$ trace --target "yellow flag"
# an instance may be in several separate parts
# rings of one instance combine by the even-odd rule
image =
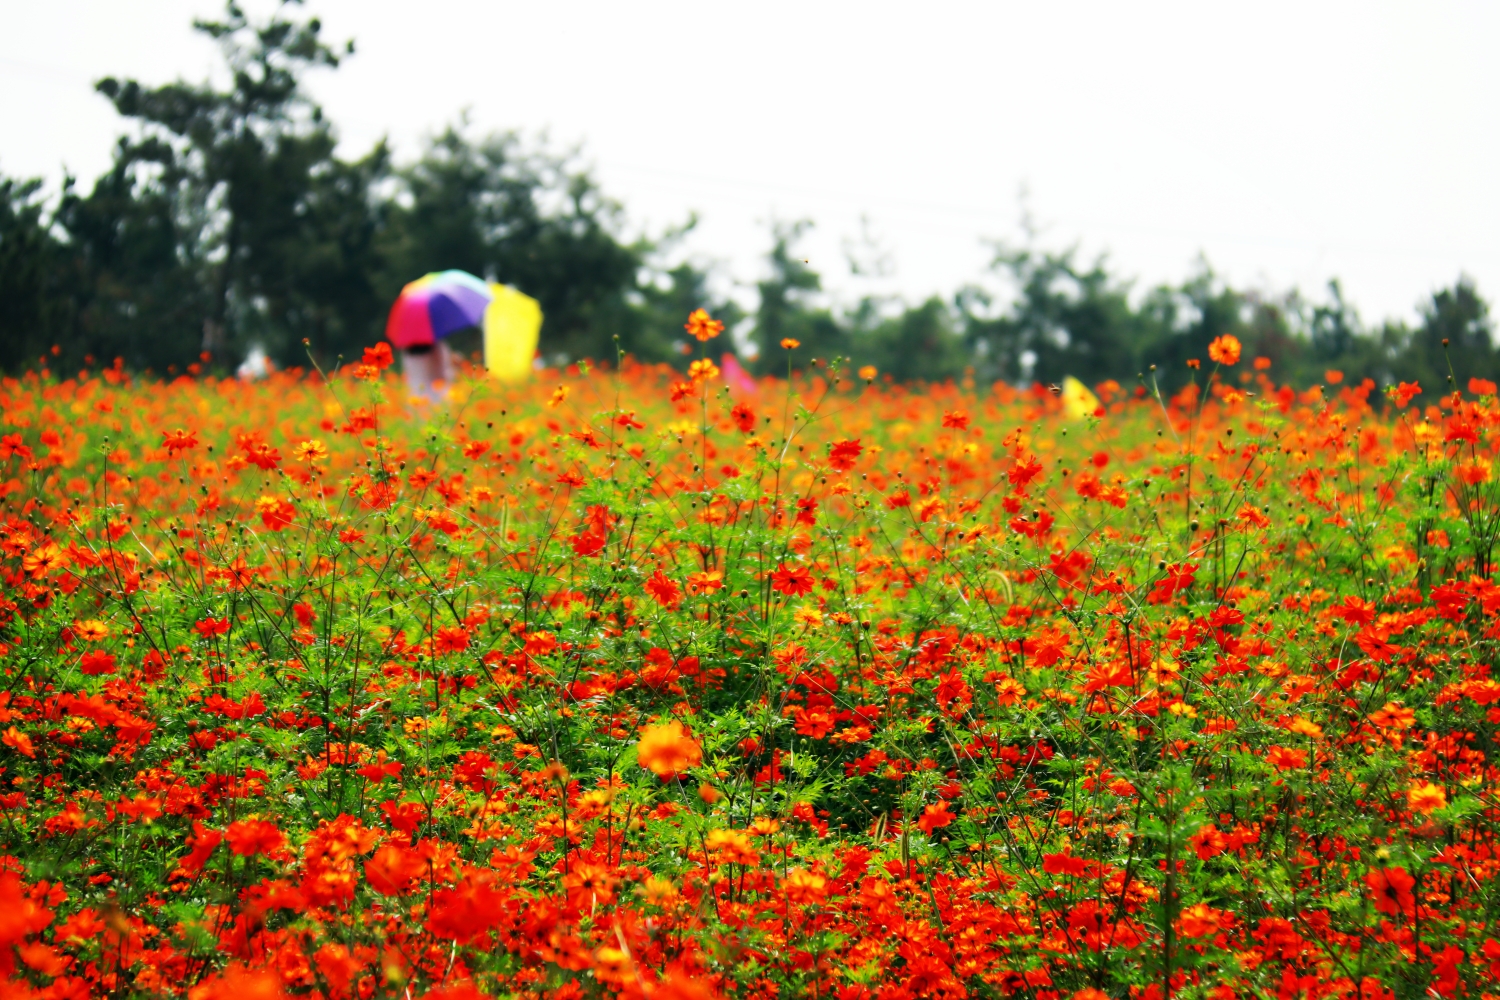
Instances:
[[[488,286],[494,297],[486,308],[483,323],[484,357],[487,370],[494,376],[506,382],[522,382],[531,372],[543,317],[539,304],[536,300],[508,286],[492,283]]]
[[[1097,396],[1079,380],[1071,376],[1066,376],[1062,385],[1062,404],[1066,416],[1071,419],[1084,419],[1094,414],[1101,404]]]

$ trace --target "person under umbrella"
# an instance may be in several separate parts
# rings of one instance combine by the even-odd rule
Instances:
[[[463,270],[449,270],[428,274],[406,285],[392,308],[386,328],[387,339],[401,351],[403,369],[410,398],[433,401],[440,400],[455,377],[454,355],[444,339],[461,330],[476,327],[483,328],[486,365],[493,375],[507,381],[516,381],[528,374],[543,317],[534,299],[507,287],[487,282]]]
[[[386,338],[401,351],[402,367],[410,398],[435,401],[441,398],[454,377],[454,360],[445,338],[458,331],[479,325],[492,296],[485,281],[463,271],[450,270],[428,274],[406,285],[392,308],[387,325]]]

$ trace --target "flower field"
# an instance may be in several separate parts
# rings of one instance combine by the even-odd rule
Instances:
[[[1225,338],[1176,394],[1105,383],[1093,416],[1070,416],[1055,392],[969,384],[913,388],[823,363],[731,393],[714,364],[549,371],[520,388],[468,378],[438,407],[408,403],[382,349],[338,373],[283,372],[257,384],[194,375],[150,382],[111,367],[0,383],[0,969],[6,997],[437,997],[874,998],[1477,997],[1500,994],[1497,770],[1500,484],[1492,467],[1500,409],[1488,382],[1439,398],[1411,386],[1287,388]]]

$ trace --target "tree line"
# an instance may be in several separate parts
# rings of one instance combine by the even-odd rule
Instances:
[[[1398,321],[1366,326],[1333,281],[1319,301],[1234,289],[1204,264],[1186,281],[1139,294],[1102,259],[1083,261],[1076,251],[998,245],[992,267],[1008,295],[977,284],[916,304],[868,298],[836,308],[827,302],[820,275],[795,252],[809,222],[776,225],[753,312],[714,292],[709,269],[673,255],[692,222],[652,238],[627,237],[623,207],[605,194],[578,157],[510,132],[478,137],[461,121],[429,140],[413,163],[398,164],[384,142],[354,160],[337,155],[337,131],[303,85],[309,70],[336,67],[354,48],[328,44],[317,19],[292,16],[287,7],[259,22],[230,1],[222,18],[194,25],[219,43],[229,72],[228,86],[101,79],[96,88],[132,126],[115,147],[112,166],[86,190],[71,176],[51,196],[40,181],[0,176],[0,369],[16,373],[47,355],[63,367],[120,360],[133,370],[171,373],[195,364],[231,369],[255,343],[283,366],[351,358],[382,335],[387,310],[404,283],[428,271],[457,267],[520,288],[543,304],[542,352],[550,360],[613,359],[617,347],[641,360],[686,364],[682,318],[704,307],[739,335],[722,341],[752,366],[774,371],[786,364],[783,338],[802,343],[793,361],[844,356],[899,380],[1057,381],[1070,374],[1089,382],[1128,379],[1155,363],[1172,385],[1221,333],[1235,334],[1250,357],[1268,357],[1280,378],[1310,384],[1336,368],[1350,380],[1413,381],[1440,392],[1450,374],[1500,380],[1500,366],[1487,304],[1467,277],[1430,295],[1415,326]]]

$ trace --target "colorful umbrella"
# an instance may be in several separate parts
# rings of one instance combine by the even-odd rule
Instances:
[[[460,269],[430,273],[406,285],[394,305],[388,318],[386,337],[394,346],[401,348],[433,344],[437,340],[460,330],[481,325],[487,308],[494,296],[490,286],[481,279]]]

